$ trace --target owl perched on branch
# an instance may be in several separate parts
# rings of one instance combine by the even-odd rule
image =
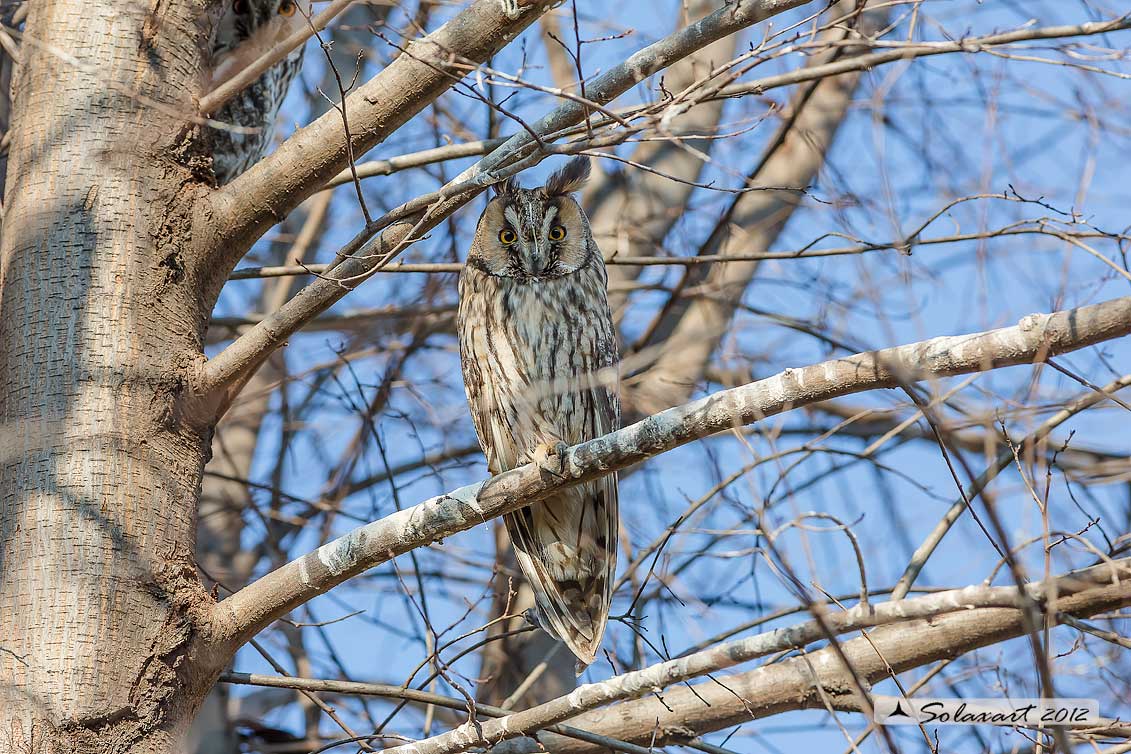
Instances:
[[[301,68],[304,49],[300,47],[264,73],[261,77],[230,99],[212,118],[220,123],[259,130],[252,133],[239,133],[221,128],[212,128],[213,169],[218,185],[224,185],[246,170],[263,156],[271,140],[278,112],[292,81]],[[269,51],[288,36],[308,24],[296,0],[224,0],[224,8],[217,27],[207,89],[211,91]]]
[[[589,159],[576,157],[538,189],[522,189],[513,179],[499,186],[481,217],[459,283],[458,332],[466,391],[477,434],[492,474],[534,461],[553,474],[562,448],[609,433],[619,427],[619,403],[616,390],[618,356],[614,328],[606,297],[606,272],[603,258],[593,239],[585,213],[570,194],[583,184],[589,173]],[[565,643],[584,666],[594,661],[609,615],[617,551],[618,497],[615,474],[599,480],[578,485],[504,517],[522,571],[534,590],[541,626]]]

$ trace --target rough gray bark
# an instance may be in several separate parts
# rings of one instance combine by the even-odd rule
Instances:
[[[205,3],[44,0],[31,6],[13,121],[0,278],[0,747],[33,754],[177,751],[196,707],[243,641],[295,606],[388,557],[538,499],[562,484],[590,479],[732,426],[827,398],[924,378],[1027,363],[1131,332],[1131,304],[1127,299],[1023,320],[1019,327],[936,340],[801,368],[664,413],[570,451],[564,459],[568,482],[526,467],[372,523],[256,582],[217,606],[196,576],[192,558],[195,504],[217,408],[214,387],[231,388],[228,399],[270,351],[335,298],[317,285],[293,307],[299,314],[256,329],[249,351],[204,367],[203,340],[208,313],[231,265],[261,229],[344,166],[338,123],[321,122],[263,165],[239,196],[206,188],[206,160],[198,157],[194,101],[206,37]],[[374,100],[356,103],[358,149],[378,141],[447,87],[436,77],[420,82],[420,67],[405,63],[369,87]],[[487,55],[533,19],[510,20],[499,3],[477,0],[443,36],[461,56]],[[606,100],[706,43],[701,27],[659,43],[609,71],[597,93]],[[801,0],[734,3],[715,16],[711,33],[730,34]],[[569,122],[573,111],[565,106],[541,122],[547,128]],[[515,155],[505,150],[483,164],[497,167]],[[404,86],[403,97],[383,99],[384,87]],[[388,231],[389,239],[408,231],[403,222]]]
[[[212,605],[193,568],[193,516],[210,429],[196,414],[185,392],[201,354],[203,329],[209,307],[185,262],[187,218],[183,215],[197,188],[192,137],[182,113],[192,113],[205,27],[195,4],[116,4],[113,13],[94,13],[80,0],[44,0],[30,5],[13,114],[3,240],[0,246],[0,578],[0,750],[41,753],[106,751],[165,752],[174,750],[214,675],[184,673],[199,614]]]

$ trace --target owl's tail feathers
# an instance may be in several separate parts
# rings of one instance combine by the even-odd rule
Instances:
[[[616,481],[613,477],[579,486],[509,515],[505,519],[516,553],[517,560],[534,593],[542,628],[568,646],[583,668],[594,661],[607,624],[616,565],[618,520],[617,513]]]

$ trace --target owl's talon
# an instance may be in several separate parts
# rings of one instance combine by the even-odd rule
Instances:
[[[558,478],[563,478],[567,451],[569,447],[566,443],[559,441],[555,443],[544,443],[535,448],[532,460],[540,469]]]
[[[545,630],[540,616],[536,608],[532,607],[525,610],[522,614],[523,618],[529,625],[539,629]]]

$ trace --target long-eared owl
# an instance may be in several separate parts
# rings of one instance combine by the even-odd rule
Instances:
[[[242,173],[262,156],[270,143],[279,109],[293,79],[301,67],[304,49],[300,47],[267,71],[257,80],[230,99],[211,117],[219,123],[257,130],[251,133],[242,133],[222,128],[211,128],[214,173],[218,185],[223,185]],[[296,0],[224,0],[223,12],[219,19],[212,51],[212,59],[206,89],[210,91],[247,66],[295,31],[308,24]]]
[[[458,331],[465,388],[477,434],[491,472],[497,474],[531,461],[544,465],[563,444],[572,445],[607,433],[619,427],[616,336],[606,298],[607,277],[603,258],[593,239],[584,211],[570,194],[581,186],[589,174],[588,158],[574,158],[542,187],[525,190],[512,180],[500,185],[481,217],[459,283]],[[618,494],[615,474],[575,486],[504,517],[523,574],[532,585],[542,628],[563,641],[584,665],[592,663],[601,642],[610,607],[618,541]]]

